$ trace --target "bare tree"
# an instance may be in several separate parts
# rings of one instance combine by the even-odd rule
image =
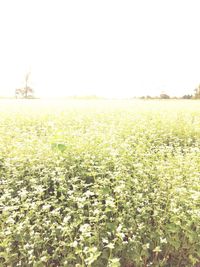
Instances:
[[[30,87],[28,85],[29,80],[30,76],[30,72],[28,72],[27,74],[26,72],[25,79],[25,83],[24,94],[24,98],[28,98],[29,89]]]
[[[28,72],[27,72],[25,76],[25,84],[24,88],[19,88],[15,90],[15,97],[18,98],[33,98],[34,90],[29,86],[30,74],[32,73]]]

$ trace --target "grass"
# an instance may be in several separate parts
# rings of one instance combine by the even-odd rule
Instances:
[[[126,267],[161,266],[196,266],[200,260],[200,120],[199,101],[170,101],[86,100],[47,101],[43,100],[12,100],[0,100],[0,214],[0,266],[76,266],[113,267],[122,266]]]

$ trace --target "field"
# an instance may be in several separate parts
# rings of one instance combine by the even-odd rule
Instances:
[[[89,100],[59,101],[29,100],[0,100],[0,267],[30,266],[37,267],[48,266],[87,267],[145,267],[149,266],[158,267],[182,267],[199,266],[200,260],[200,101],[167,101]]]

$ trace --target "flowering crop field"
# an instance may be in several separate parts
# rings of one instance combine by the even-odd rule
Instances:
[[[37,267],[47,266],[92,267],[126,267],[199,266],[200,262],[200,102],[173,100],[166,101],[70,100],[63,101],[23,100],[0,100],[0,267],[30,266]]]

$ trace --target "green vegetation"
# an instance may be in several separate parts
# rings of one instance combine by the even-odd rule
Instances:
[[[122,266],[127,267],[160,266],[197,266],[200,261],[200,109],[200,102],[191,100],[179,101],[110,101],[106,100],[90,101],[77,100],[73,101],[43,102],[39,100],[13,100],[7,101],[1,100],[0,114],[0,266],[58,266],[81,267],[85,266],[100,267],[113,267]]]

